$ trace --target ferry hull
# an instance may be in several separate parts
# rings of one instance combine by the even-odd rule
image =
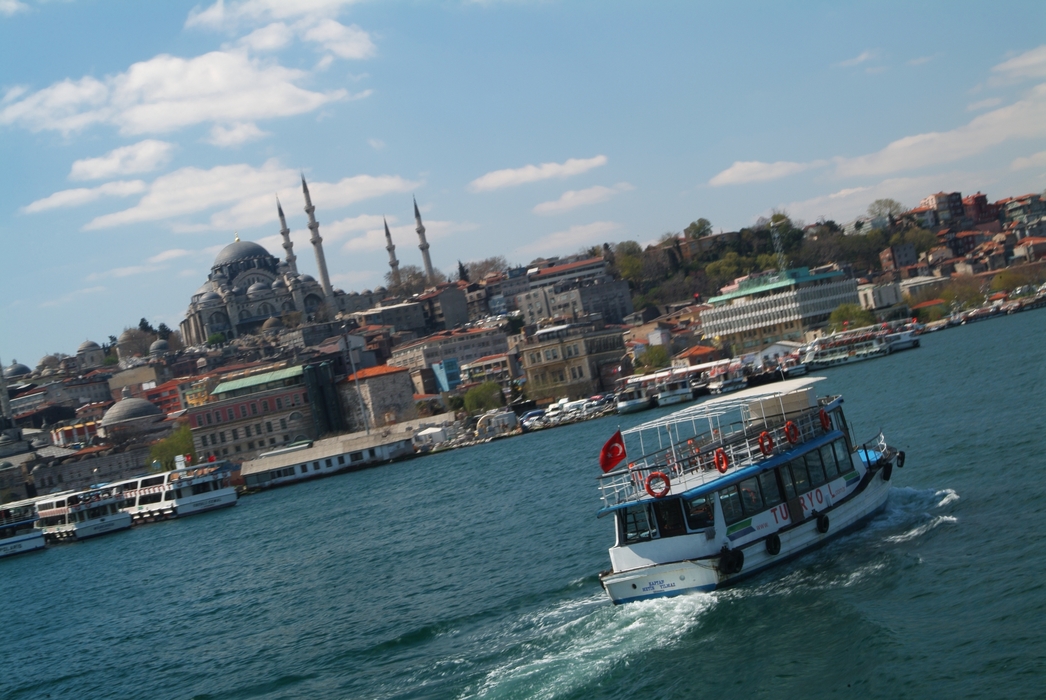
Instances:
[[[617,404],[617,412],[620,414],[625,414],[637,412],[651,408],[652,403],[648,397],[643,399],[639,399],[623,401],[619,401]]]
[[[696,592],[708,592],[727,587],[774,566],[818,548],[834,538],[861,526],[884,508],[889,490],[889,484],[878,471],[860,496],[825,511],[830,519],[829,531],[822,534],[817,529],[816,518],[810,518],[798,526],[780,531],[781,550],[776,556],[768,553],[764,538],[738,548],[744,553],[744,565],[739,573],[725,575],[719,568],[719,557],[665,563],[601,576],[601,583],[614,604],[619,604]]]
[[[229,488],[203,495],[197,499],[186,503],[178,502],[175,508],[176,515],[180,517],[233,506],[238,503],[237,495],[234,488]]]
[[[86,522],[66,525],[51,526],[43,528],[43,533],[49,540],[56,541],[81,540],[130,528],[132,524],[132,519],[130,514],[123,512],[118,513],[91,520]]]
[[[43,533],[38,531],[15,536],[11,538],[0,540],[0,558],[17,554],[44,549],[46,542]]]
[[[655,398],[657,405],[661,407],[678,404],[691,401],[693,397],[692,391],[688,388],[681,391],[659,393]]]

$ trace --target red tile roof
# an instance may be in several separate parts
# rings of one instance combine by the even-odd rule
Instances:
[[[716,352],[715,348],[699,345],[695,345],[674,356],[677,358],[683,359],[708,355]]]
[[[933,299],[916,304],[911,306],[910,309],[914,311],[917,310],[934,306],[945,304],[945,300],[941,299]]]
[[[597,264],[603,262],[602,257],[594,257],[588,259],[542,269],[533,275],[533,279],[569,271],[583,267]]]
[[[363,380],[375,377],[389,375],[404,372],[409,372],[408,368],[385,365],[378,365],[378,366],[362,369],[355,373],[347,377],[347,381],[354,381],[357,379]]]

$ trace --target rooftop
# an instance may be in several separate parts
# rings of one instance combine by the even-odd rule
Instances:
[[[266,373],[254,375],[243,378],[221,383],[212,390],[212,395],[226,394],[273,383],[281,382],[301,376],[303,372],[302,366],[297,366]]]
[[[378,366],[362,369],[347,377],[346,381],[364,380],[375,377],[389,375],[404,372],[409,372],[409,368],[384,365],[378,365]]]
[[[782,273],[765,274],[754,278],[743,279],[738,282],[738,288],[734,291],[709,299],[709,304],[720,304],[739,298],[778,290],[782,291],[790,287],[844,276],[840,269],[822,273],[811,273],[808,267],[799,268],[786,270]]]

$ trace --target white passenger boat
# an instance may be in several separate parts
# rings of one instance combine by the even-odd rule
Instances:
[[[118,506],[124,498],[120,489],[107,486],[78,492],[66,492],[45,497],[37,502],[39,517],[35,527],[39,528],[48,541],[80,540],[107,533],[130,528],[132,520],[130,515],[119,510]]]
[[[691,401],[694,397],[689,381],[688,374],[686,368],[676,370],[665,370],[654,375],[654,399],[658,407],[668,406]]]
[[[891,352],[886,332],[878,329],[859,329],[820,337],[802,349],[802,361],[809,370],[818,370],[859,361],[881,357]]]
[[[744,389],[747,385],[747,381],[742,371],[728,371],[719,374],[712,378],[708,385],[708,389],[711,394],[724,394]]]
[[[120,504],[120,510],[130,514],[136,523],[184,516],[235,505],[238,497],[235,488],[229,482],[230,473],[227,461],[177,469],[160,474],[139,477],[111,484],[123,491],[124,499]]]
[[[30,499],[0,505],[0,558],[20,553],[43,549],[46,543],[43,533],[34,526],[38,519],[38,512],[36,508],[36,499]]]
[[[885,336],[890,352],[920,347],[920,342],[917,332],[910,330],[905,330],[897,332],[889,333]]]
[[[824,378],[805,377],[740,392],[679,411],[622,433],[628,450],[639,456],[625,466],[615,468],[600,479],[603,507],[598,515],[615,519],[616,543],[609,549],[612,568],[599,577],[613,603],[718,589],[823,544],[827,540],[861,524],[884,507],[894,466],[904,466],[904,453],[887,446],[881,434],[868,443],[856,444],[849,432],[840,396],[816,398],[812,385]]]
[[[653,404],[652,398],[649,394],[646,386],[637,382],[628,384],[625,387],[617,396],[616,408],[618,413],[623,414],[633,413],[651,408]]]

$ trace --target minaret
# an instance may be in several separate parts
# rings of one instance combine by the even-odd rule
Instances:
[[[395,255],[395,247],[392,241],[391,233],[383,216],[383,219],[387,244],[386,248],[389,254],[389,265],[391,269],[391,273],[392,285],[397,288],[401,286],[401,279],[399,269],[399,263]]]
[[[422,253],[425,272],[429,285],[435,285],[436,281],[429,253],[429,245],[426,240],[425,235],[426,230],[422,222],[420,213],[415,198],[414,201],[414,213],[416,221],[416,230],[420,241],[419,248]]]
[[[2,361],[0,361],[0,427],[4,426],[4,418],[12,420],[11,426],[13,427],[13,417],[9,400],[9,396],[6,381],[6,379],[3,374],[4,368]]]
[[[323,250],[322,247],[322,239],[319,233],[319,225],[314,216],[314,212],[315,208],[312,203],[310,195],[304,175],[302,174],[302,184],[306,205],[304,209],[309,218],[308,227],[312,234],[310,240],[314,247],[320,279],[320,283],[324,291],[325,295],[329,298],[333,296]]]
[[[286,262],[290,272],[297,274],[296,257],[293,252],[293,244],[290,238],[290,233],[281,204],[277,196],[278,213],[281,227],[280,233],[283,238],[283,242],[282,246],[286,253]]]

